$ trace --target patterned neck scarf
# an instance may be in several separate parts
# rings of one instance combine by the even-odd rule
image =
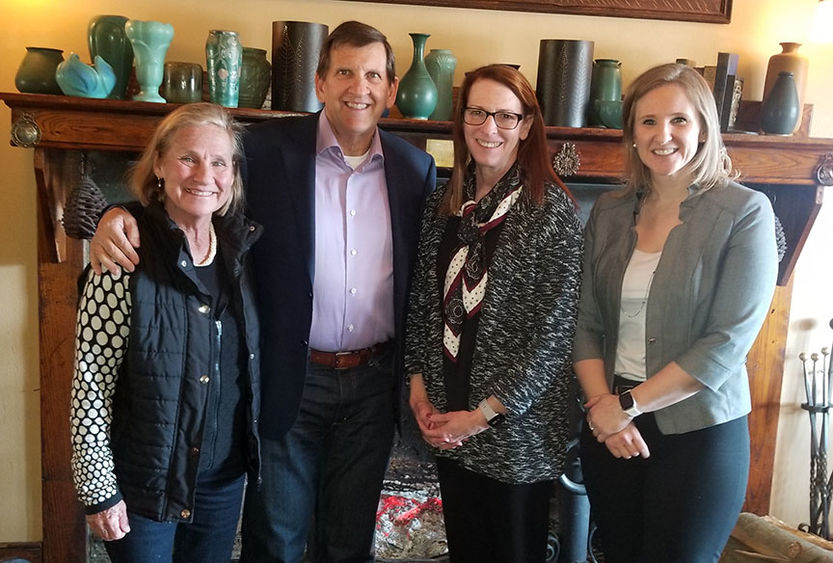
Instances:
[[[487,232],[501,224],[509,210],[521,194],[522,186],[517,164],[515,164],[479,202],[475,202],[476,182],[473,164],[469,169],[463,184],[465,200],[457,215],[461,217],[457,233],[459,241],[452,255],[445,277],[443,296],[444,346],[445,354],[452,362],[456,362],[464,320],[473,316],[480,310],[488,279],[488,274],[484,259],[484,237]]]

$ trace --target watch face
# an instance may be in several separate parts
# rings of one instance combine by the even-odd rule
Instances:
[[[494,427],[499,425],[505,420],[505,416],[502,414],[498,413],[486,422],[490,425],[488,426]]]
[[[634,401],[630,391],[626,391],[626,392],[619,395],[620,405],[624,412],[634,407]]]

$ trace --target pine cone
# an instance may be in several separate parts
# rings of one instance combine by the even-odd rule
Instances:
[[[73,238],[82,239],[90,239],[94,234],[101,214],[108,204],[101,191],[92,179],[88,177],[84,177],[69,194],[65,204],[62,222],[67,235]]]

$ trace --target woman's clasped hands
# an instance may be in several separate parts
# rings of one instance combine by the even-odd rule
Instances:
[[[633,423],[633,419],[622,410],[617,395],[608,393],[592,397],[584,405],[587,411],[587,421],[588,427],[599,442],[604,443],[613,456],[619,458],[630,459],[634,457],[650,457],[650,451],[640,432]]]

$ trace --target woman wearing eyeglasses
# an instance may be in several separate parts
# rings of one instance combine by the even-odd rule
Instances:
[[[581,230],[572,197],[550,167],[543,121],[532,87],[520,73],[505,65],[484,66],[466,75],[454,119],[455,160],[451,181],[430,196],[423,220],[418,259],[411,296],[405,362],[410,378],[410,405],[424,440],[435,449],[451,561],[540,562],[545,561],[550,492],[563,463],[567,433],[566,415],[582,253]]]

